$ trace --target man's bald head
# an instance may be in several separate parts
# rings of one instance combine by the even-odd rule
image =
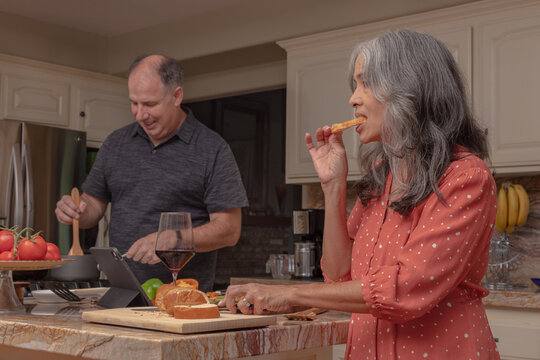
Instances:
[[[163,85],[171,90],[183,85],[183,70],[180,62],[172,58],[162,55],[154,54],[156,55],[142,55],[137,57],[130,66],[128,72],[128,79],[132,73],[139,71],[152,71],[158,74]]]

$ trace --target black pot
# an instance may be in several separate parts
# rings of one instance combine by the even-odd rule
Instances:
[[[75,261],[70,262],[59,267],[51,269],[49,273],[49,277],[51,280],[64,281],[89,281],[98,280],[100,273],[97,267],[97,263],[91,254],[86,254],[81,256],[77,255],[66,255],[62,256],[62,259],[75,259]]]

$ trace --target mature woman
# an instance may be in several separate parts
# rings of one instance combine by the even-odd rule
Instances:
[[[482,159],[488,156],[485,136],[474,120],[457,64],[446,47],[432,36],[405,30],[387,33],[357,46],[352,55],[350,68],[353,93],[349,101],[357,117],[364,116],[368,120],[355,129],[363,146],[361,163],[367,174],[357,185],[358,199],[346,222],[347,160],[340,132],[333,134],[328,126],[316,130],[316,147],[309,133],[305,139],[325,196],[325,221],[322,265],[326,283],[294,286],[265,286],[257,284],[230,286],[224,301],[229,309],[246,313],[282,312],[294,305],[304,305],[352,312],[346,359],[500,359],[480,300],[489,293],[481,284],[488,262],[488,252],[496,211],[496,186],[488,168]],[[246,299],[235,305],[234,298],[243,295]]]

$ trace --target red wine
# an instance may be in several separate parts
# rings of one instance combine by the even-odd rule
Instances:
[[[194,256],[194,252],[189,250],[156,250],[155,252],[162,262],[168,267],[171,272],[177,272],[184,267],[189,260]]]

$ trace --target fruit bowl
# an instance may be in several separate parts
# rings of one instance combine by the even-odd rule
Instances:
[[[540,278],[531,278],[531,281],[535,284],[540,287]]]

